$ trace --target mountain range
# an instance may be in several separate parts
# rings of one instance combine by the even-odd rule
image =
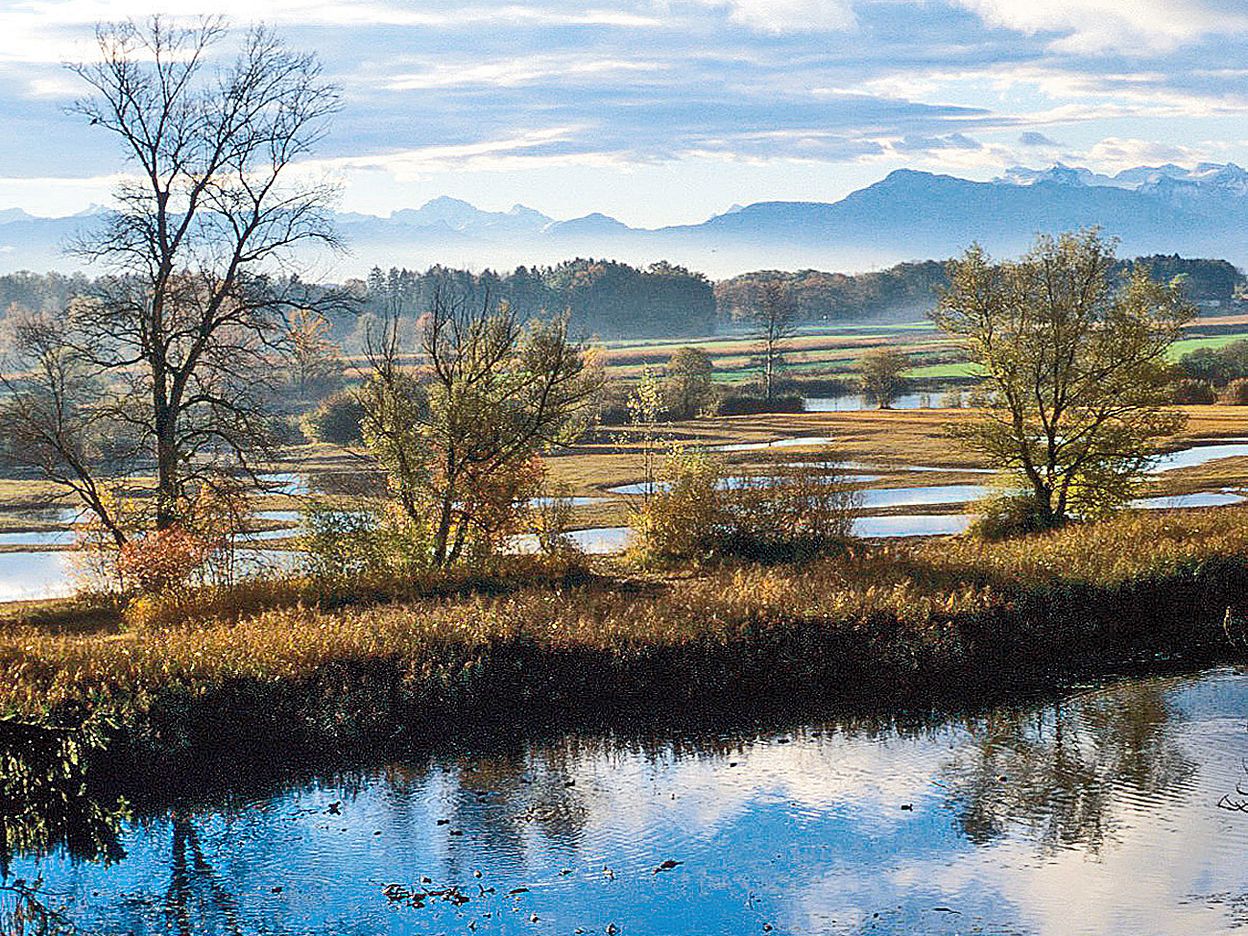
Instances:
[[[601,213],[560,221],[518,204],[507,211],[484,211],[456,198],[439,197],[418,208],[396,210],[388,217],[342,212],[335,217],[349,251],[347,256],[306,258],[323,279],[361,275],[374,265],[422,268],[435,264],[478,269],[550,264],[575,256],[609,257],[638,265],[664,259],[719,277],[760,269],[864,270],[906,260],[949,257],[976,240],[998,257],[1024,251],[1036,234],[1096,225],[1121,240],[1121,255],[1170,254],[1228,259],[1239,266],[1248,265],[1248,171],[1232,163],[1138,167],[1107,175],[1059,164],[1045,169],[1011,168],[992,182],[902,169],[837,201],[770,201],[738,206],[698,224],[639,230]],[[62,252],[62,245],[104,210],[97,207],[68,218],[38,218],[16,209],[0,210],[0,271],[74,269],[77,264]]]

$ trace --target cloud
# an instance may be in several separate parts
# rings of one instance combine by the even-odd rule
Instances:
[[[784,0],[613,0],[169,0],[158,5],[175,16],[222,11],[240,26],[257,19],[273,24],[295,48],[317,51],[346,103],[318,148],[319,165],[345,174],[379,203],[406,178],[438,186],[455,177],[458,195],[508,203],[531,197],[526,187],[568,171],[597,188],[566,194],[583,212],[598,209],[624,172],[650,181],[636,192],[637,219],[672,220],[671,197],[652,182],[667,168],[730,163],[734,188],[715,203],[815,190],[829,197],[870,181],[869,169],[905,166],[990,177],[1012,164],[1053,158],[1120,162],[1145,151],[1138,141],[1208,151],[1203,139],[1241,140],[1248,109],[1248,32],[1242,0]],[[0,7],[0,119],[14,132],[0,138],[0,162],[7,176],[86,176],[125,168],[114,141],[65,115],[59,101],[82,90],[58,62],[85,56],[96,19],[145,15],[155,0],[26,0]],[[1220,158],[1248,161],[1248,148],[1234,141]]]
[[[1231,2],[1212,3],[1201,0],[1021,0],[953,0],[959,5],[979,15],[988,25],[1020,31],[1027,34],[1050,33],[1061,34],[1049,44],[1053,51],[1084,54],[1112,50],[1135,54],[1169,50],[1211,34],[1236,33],[1248,26],[1248,17]]]
[[[656,71],[664,67],[658,63],[639,59],[607,58],[589,55],[538,56],[512,57],[474,64],[434,63],[420,71],[381,76],[379,80],[387,89],[403,91],[475,85],[505,87],[536,84],[545,81],[601,81],[614,76]]]
[[[1202,146],[1183,145],[1138,139],[1105,138],[1092,146],[1085,155],[1086,160],[1091,164],[1106,171],[1118,171],[1129,168],[1167,163],[1194,164],[1212,159],[1214,155],[1209,144]]]
[[[705,6],[727,9],[730,21],[764,33],[781,34],[785,33],[834,31],[851,29],[857,24],[850,0],[700,0]]]
[[[984,148],[982,143],[961,133],[955,133],[944,136],[931,137],[907,136],[892,144],[892,150],[899,152],[916,152],[951,149],[980,150]]]

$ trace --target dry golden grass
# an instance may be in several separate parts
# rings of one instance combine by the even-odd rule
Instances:
[[[105,621],[94,633],[75,632],[30,618],[0,627],[0,715],[39,718],[71,710],[106,711],[151,745],[170,745],[182,718],[220,727],[232,720],[281,719],[283,731],[347,731],[341,722],[381,722],[423,711],[428,717],[524,704],[551,706],[622,697],[676,703],[703,693],[733,693],[791,684],[826,688],[884,684],[896,692],[932,680],[966,679],[1011,660],[1022,666],[1141,650],[1171,650],[1218,635],[1226,606],[1242,608],[1248,577],[1248,509],[1135,515],[997,545],[955,540],[858,547],[848,553],[798,565],[721,567],[695,572],[532,585],[503,594],[471,593],[329,610],[296,605],[141,631],[122,631]]]
[[[758,443],[800,437],[829,438],[827,444],[723,453],[729,465],[743,473],[766,472],[771,463],[816,458],[858,461],[886,469],[915,465],[947,468],[944,472],[902,473],[874,470],[882,477],[865,485],[871,488],[981,482],[988,476],[965,473],[962,469],[986,464],[961,450],[944,435],[948,426],[973,417],[971,409],[921,409],[913,410],[778,414],[702,418],[664,426],[663,435],[691,445]],[[603,430],[601,441],[586,442],[548,457],[551,481],[568,484],[573,495],[608,497],[607,489],[643,479],[641,444],[637,436],[621,429]],[[1177,494],[1223,487],[1248,487],[1248,458],[1222,460],[1161,475],[1148,493]],[[1182,407],[1189,424],[1173,441],[1176,449],[1197,440],[1248,437],[1248,408],[1213,405]],[[0,531],[59,529],[52,521],[32,519],[30,508],[47,503],[54,489],[37,481],[0,481]],[[319,444],[292,448],[274,470],[359,475],[369,462],[336,446]],[[577,507],[573,524],[578,527],[613,526],[628,522],[629,502],[615,497],[611,502]],[[264,494],[255,499],[258,510],[297,510],[306,499],[279,494]],[[958,505],[898,508],[884,512],[919,513],[961,511]],[[32,547],[0,545],[0,552],[26,551]],[[350,494],[337,499],[345,504],[357,500]]]

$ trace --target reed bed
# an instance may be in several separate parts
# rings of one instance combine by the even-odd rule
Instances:
[[[794,565],[739,565],[656,575],[615,572],[532,580],[518,589],[446,594],[337,607],[295,604],[154,629],[84,633],[13,623],[0,629],[0,716],[64,723],[97,713],[115,725],[112,753],[119,770],[189,762],[215,751],[345,746],[454,730],[466,720],[516,721],[593,712],[619,718],[639,713],[857,697],[911,703],[949,692],[966,694],[1046,678],[1058,669],[1083,671],[1134,656],[1180,652],[1229,657],[1248,593],[1248,509],[1143,513],[1004,543],[984,544],[962,539],[852,547],[843,553]]]

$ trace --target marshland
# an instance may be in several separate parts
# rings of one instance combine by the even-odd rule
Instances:
[[[266,27],[160,18],[96,25],[89,53],[67,72],[80,91],[65,116],[112,146],[109,205],[66,219],[0,218],[26,232],[0,256],[26,251],[55,219],[67,272],[0,274],[0,933],[703,933],[1220,932],[1243,922],[1248,757],[1248,281],[1232,261],[1125,242],[1094,213],[1056,211],[1070,230],[995,238],[1003,212],[964,226],[930,256],[855,273],[767,269],[769,250],[719,279],[663,257],[537,261],[539,247],[597,231],[629,258],[640,242],[681,246],[674,229],[639,230],[597,214],[564,223],[522,206],[489,213],[448,197],[382,219],[337,209],[345,179],[373,164],[312,157],[360,102],[329,67]],[[1150,219],[1200,199],[1207,185],[1243,198],[1243,169],[1201,163],[1109,176],[1063,168],[998,184],[1054,200],[1087,188],[1114,188],[1097,212],[1146,197]],[[496,269],[388,260],[414,217],[439,233],[439,260],[501,236],[532,265]],[[769,202],[708,220],[704,245],[781,207],[789,248],[832,206]],[[897,172],[879,185],[905,203],[919,245],[928,214],[904,194],[921,174]],[[426,152],[464,172],[494,150],[459,142]],[[572,129],[520,144],[537,158]]]

